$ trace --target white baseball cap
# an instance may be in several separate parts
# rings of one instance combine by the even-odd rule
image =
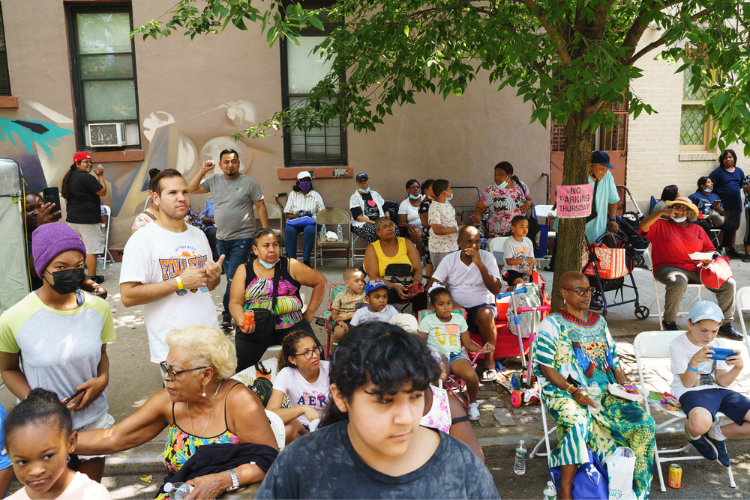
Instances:
[[[305,178],[312,178],[311,174],[307,171],[302,171],[297,174],[297,179],[300,180],[301,180]]]

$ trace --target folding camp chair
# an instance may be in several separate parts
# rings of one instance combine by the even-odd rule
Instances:
[[[750,311],[750,287],[742,287],[736,291],[736,298],[735,305],[738,313],[745,342],[748,349],[748,353],[750,356],[750,342],[743,315],[743,311]],[[735,384],[740,382],[750,377],[750,373],[747,373],[735,381]]]
[[[645,384],[641,358],[669,358],[669,347],[673,340],[685,331],[650,331],[639,333],[634,342],[634,349],[638,371],[639,381],[642,391],[647,395],[650,391]],[[661,491],[666,491],[661,464],[667,462],[704,459],[701,455],[697,454],[686,456],[685,453],[693,447],[689,443],[680,448],[668,449],[660,449],[656,442],[654,450]],[[651,416],[651,406],[671,416],[668,420],[657,425],[657,432],[681,420],[686,420],[687,416],[681,411],[670,411],[663,408],[659,402],[645,397],[644,402],[647,413]],[[731,466],[728,469],[729,483],[732,488],[736,487]],[[722,413],[717,413],[717,417],[723,417]],[[669,453],[670,457],[663,457]]]
[[[332,284],[329,286],[328,299],[328,308],[320,313],[320,314],[314,317],[318,325],[325,327],[327,335],[325,350],[325,357],[328,361],[332,335],[335,324],[331,318],[332,312],[332,305],[335,299],[338,294],[347,290],[347,286],[343,284]]]

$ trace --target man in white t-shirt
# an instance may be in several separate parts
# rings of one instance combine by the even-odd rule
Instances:
[[[121,299],[125,308],[142,304],[149,342],[151,361],[157,363],[166,360],[168,349],[166,342],[167,334],[175,328],[180,328],[190,324],[202,324],[218,327],[216,308],[209,292],[219,285],[224,254],[216,264],[211,260],[211,250],[207,239],[203,232],[183,220],[190,206],[190,198],[186,181],[179,172],[173,169],[168,169],[159,173],[151,182],[151,196],[160,213],[160,217],[132,235],[125,247],[120,278]]]
[[[497,311],[495,296],[500,292],[502,283],[496,260],[492,254],[479,249],[481,239],[479,231],[474,226],[465,226],[459,231],[458,244],[460,251],[448,255],[441,261],[428,284],[427,289],[431,288],[433,282],[438,282],[449,289],[453,302],[467,310],[467,321],[470,331],[479,334],[483,342],[495,345],[497,333],[495,322]],[[488,353],[484,359],[483,383],[496,379],[494,353]]]

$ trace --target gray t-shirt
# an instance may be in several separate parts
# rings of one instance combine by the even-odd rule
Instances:
[[[215,207],[215,224],[217,229],[216,238],[227,241],[252,238],[255,231],[255,220],[253,210],[253,204],[262,200],[263,196],[259,185],[254,178],[241,174],[232,179],[227,179],[222,173],[218,173],[200,183],[206,191],[212,193]]]
[[[0,316],[0,351],[8,353],[20,353],[25,378],[31,388],[42,388],[56,393],[61,400],[71,396],[76,392],[76,387],[96,376],[101,358],[101,346],[115,339],[113,320],[108,303],[101,298],[79,292],[83,296],[79,307],[71,311],[60,311],[46,306],[33,291]],[[73,429],[77,429],[93,422],[105,414],[108,408],[105,389],[101,396],[84,409],[72,412]]]
[[[353,448],[347,430],[348,422],[344,421],[325,427],[294,441],[281,452],[269,470],[255,498],[260,499],[352,499],[403,498],[428,499],[500,499],[490,472],[468,446],[448,434],[440,432],[440,443],[436,451],[426,463],[412,472],[399,476],[390,476],[374,469],[365,463]]]

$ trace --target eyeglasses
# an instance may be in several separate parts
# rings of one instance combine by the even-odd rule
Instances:
[[[295,354],[295,358],[297,356],[304,356],[305,359],[309,360],[313,358],[313,354],[317,355],[319,358],[322,352],[322,348],[321,346],[317,346],[317,347],[299,354]]]
[[[564,288],[562,289],[574,291],[580,296],[589,295],[593,294],[593,293],[596,288],[594,287],[589,287],[585,288],[579,287],[575,287],[577,288]]]
[[[208,368],[208,366],[197,367],[192,369],[188,369],[179,371],[175,371],[170,367],[168,366],[166,362],[159,363],[159,364],[163,372],[165,372],[168,376],[171,381],[175,381],[177,375],[183,373],[203,369]]]
[[[378,230],[395,228],[396,227],[395,224],[391,223],[383,223],[385,224],[381,224]]]

